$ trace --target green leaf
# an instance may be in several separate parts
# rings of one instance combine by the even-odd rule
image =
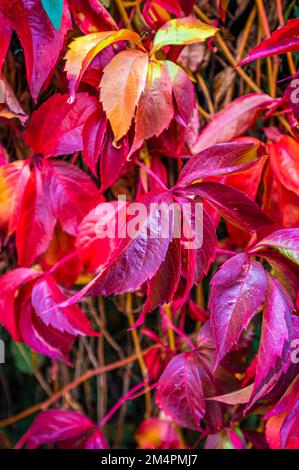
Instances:
[[[14,359],[16,367],[19,371],[25,374],[32,375],[34,371],[34,367],[32,359],[32,352],[30,348],[25,345],[16,342],[12,342],[10,346],[10,351]],[[41,355],[37,355],[39,366],[43,363],[44,359]]]
[[[63,0],[41,0],[42,5],[54,27],[57,31],[60,29],[63,11]]]
[[[186,17],[188,18],[177,19],[173,19],[164,24],[157,32],[154,39],[153,48],[151,51],[152,54],[166,45],[185,45],[202,42],[215,35],[218,30],[215,26],[208,25],[193,17]]]

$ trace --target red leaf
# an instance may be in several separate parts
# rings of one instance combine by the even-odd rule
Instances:
[[[12,31],[15,30],[23,47],[26,61],[27,78],[32,97],[36,101],[42,86],[56,64],[63,46],[66,33],[71,27],[71,20],[68,8],[65,4],[64,8],[61,26],[59,32],[55,29],[42,6],[40,0],[3,0],[0,5],[0,30],[5,37],[4,45],[1,40],[3,52],[0,57],[0,67],[2,65]]]
[[[20,203],[22,199],[25,188],[30,177],[30,169],[27,161],[19,160],[0,167],[0,229],[5,231],[10,235],[15,231],[16,227],[17,218],[20,208]]]
[[[195,154],[204,150],[215,144],[228,142],[246,133],[255,123],[262,111],[275,102],[271,97],[265,94],[259,94],[255,93],[242,96],[236,99],[225,107],[224,109],[214,115],[211,120],[200,134],[196,142],[192,148],[192,152]]]
[[[114,29],[118,29],[116,24],[114,20],[110,14],[106,9],[101,1],[102,0],[69,0],[70,9],[74,17],[75,21],[79,27],[81,31],[85,34],[91,33],[95,31],[102,31]]]
[[[174,189],[181,188],[188,186],[195,181],[204,178],[214,176],[223,175],[240,171],[246,169],[258,161],[264,152],[263,146],[259,144],[250,142],[230,142],[232,143],[218,144],[205,150],[194,156],[189,160],[183,168],[179,176],[178,181]]]
[[[226,18],[226,12],[228,5],[230,1],[231,0],[217,0],[217,6],[219,10],[221,20],[224,22]]]
[[[246,254],[239,254],[226,261],[219,271],[212,280],[212,289],[210,301],[211,315],[211,324],[214,338],[216,343],[217,357],[215,363],[215,369],[221,360],[233,347],[239,341],[241,334],[248,326],[254,316],[262,306],[266,297],[267,287],[267,281],[266,274],[262,266],[251,258]]]
[[[40,106],[32,115],[25,133],[25,138],[28,144],[38,153],[48,157],[62,155],[72,153],[76,151],[81,151],[83,147],[82,136],[83,127],[87,119],[97,108],[97,100],[86,93],[78,93],[73,104],[68,103],[68,95],[55,94]]]
[[[53,234],[55,223],[55,217],[49,206],[49,202],[45,193],[43,184],[42,173],[38,166],[34,166],[27,184],[25,188],[21,203],[19,215],[16,227],[16,243],[18,254],[18,261],[21,266],[29,266],[33,263],[37,256],[44,252],[47,248],[49,244]]]
[[[299,19],[295,18],[288,21],[286,25],[279,28],[272,33],[271,37],[266,39],[253,49],[250,52],[243,60],[239,62],[238,66],[242,66],[256,60],[275,55],[282,54],[299,50],[299,42],[298,33],[299,23]]]
[[[15,309],[14,303],[17,292],[23,284],[27,284],[41,275],[42,274],[31,269],[23,268],[19,268],[10,271],[0,277],[0,322],[9,332],[15,341],[21,341],[21,336],[17,320],[14,309]]]
[[[144,304],[142,313],[145,314],[155,309],[155,308],[171,301],[178,286],[181,274],[181,254],[180,241],[178,238],[174,238],[169,246],[166,257],[155,276],[148,282],[147,294],[147,298]]]
[[[299,194],[299,143],[289,136],[283,136],[276,144],[268,144],[269,151],[269,155],[271,162],[271,166],[276,176],[283,186],[297,195]]]
[[[121,233],[127,221],[127,215],[126,213],[128,205],[125,201],[113,201],[109,203],[102,203],[90,211],[82,221],[78,228],[76,240],[76,246],[79,252],[80,258],[87,272],[95,273],[103,268],[113,253],[118,243],[118,237],[112,236],[115,229],[115,233]],[[106,225],[111,231],[111,236],[102,236],[102,230],[100,229]]]
[[[77,227],[85,215],[99,202],[103,200],[97,188],[88,175],[77,167],[64,161],[58,160],[44,160],[42,169],[43,173],[44,191],[48,206],[51,210],[54,216],[60,223],[62,228],[68,233],[75,236],[77,233]]]
[[[15,314],[18,318],[18,323],[21,334],[22,342],[37,352],[53,359],[64,361],[66,364],[71,365],[69,358],[70,352],[74,342],[75,337],[66,333],[62,333],[58,330],[50,326],[46,326],[40,318],[36,314],[31,303],[31,288],[26,286],[18,297],[16,305]]]
[[[97,109],[96,111],[89,116],[85,123],[82,134],[83,144],[83,157],[86,164],[95,176],[98,177],[99,173],[99,161],[104,141],[105,141],[107,125],[107,119],[103,113],[101,109]]]

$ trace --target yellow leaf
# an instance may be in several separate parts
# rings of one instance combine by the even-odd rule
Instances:
[[[217,28],[210,25],[208,25],[193,17],[186,17],[188,18],[177,19],[173,19],[164,24],[157,32],[155,36],[151,53],[152,54],[166,45],[186,45],[205,41],[207,39],[215,35],[218,30]]]
[[[129,50],[121,52],[114,57],[109,64],[105,67],[103,77],[101,81],[101,89],[100,98],[105,112],[110,122],[114,134],[115,142],[119,141],[129,130],[135,110],[146,83],[148,64],[148,54],[142,52],[137,50]]]

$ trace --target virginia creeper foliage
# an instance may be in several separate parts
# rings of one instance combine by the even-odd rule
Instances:
[[[299,8],[285,0],[261,1],[142,0],[134,2],[90,0],[0,0],[0,332],[5,344],[5,365],[1,365],[0,398],[0,447],[91,449],[124,448],[171,449],[186,448],[256,449],[299,448]]]

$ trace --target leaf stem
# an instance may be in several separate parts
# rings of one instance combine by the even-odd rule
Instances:
[[[154,173],[151,169],[144,164],[138,160],[137,159],[136,163],[139,167],[143,169],[146,173],[156,180],[160,186],[164,189],[168,190],[168,188],[167,187],[159,177],[159,176]]]

